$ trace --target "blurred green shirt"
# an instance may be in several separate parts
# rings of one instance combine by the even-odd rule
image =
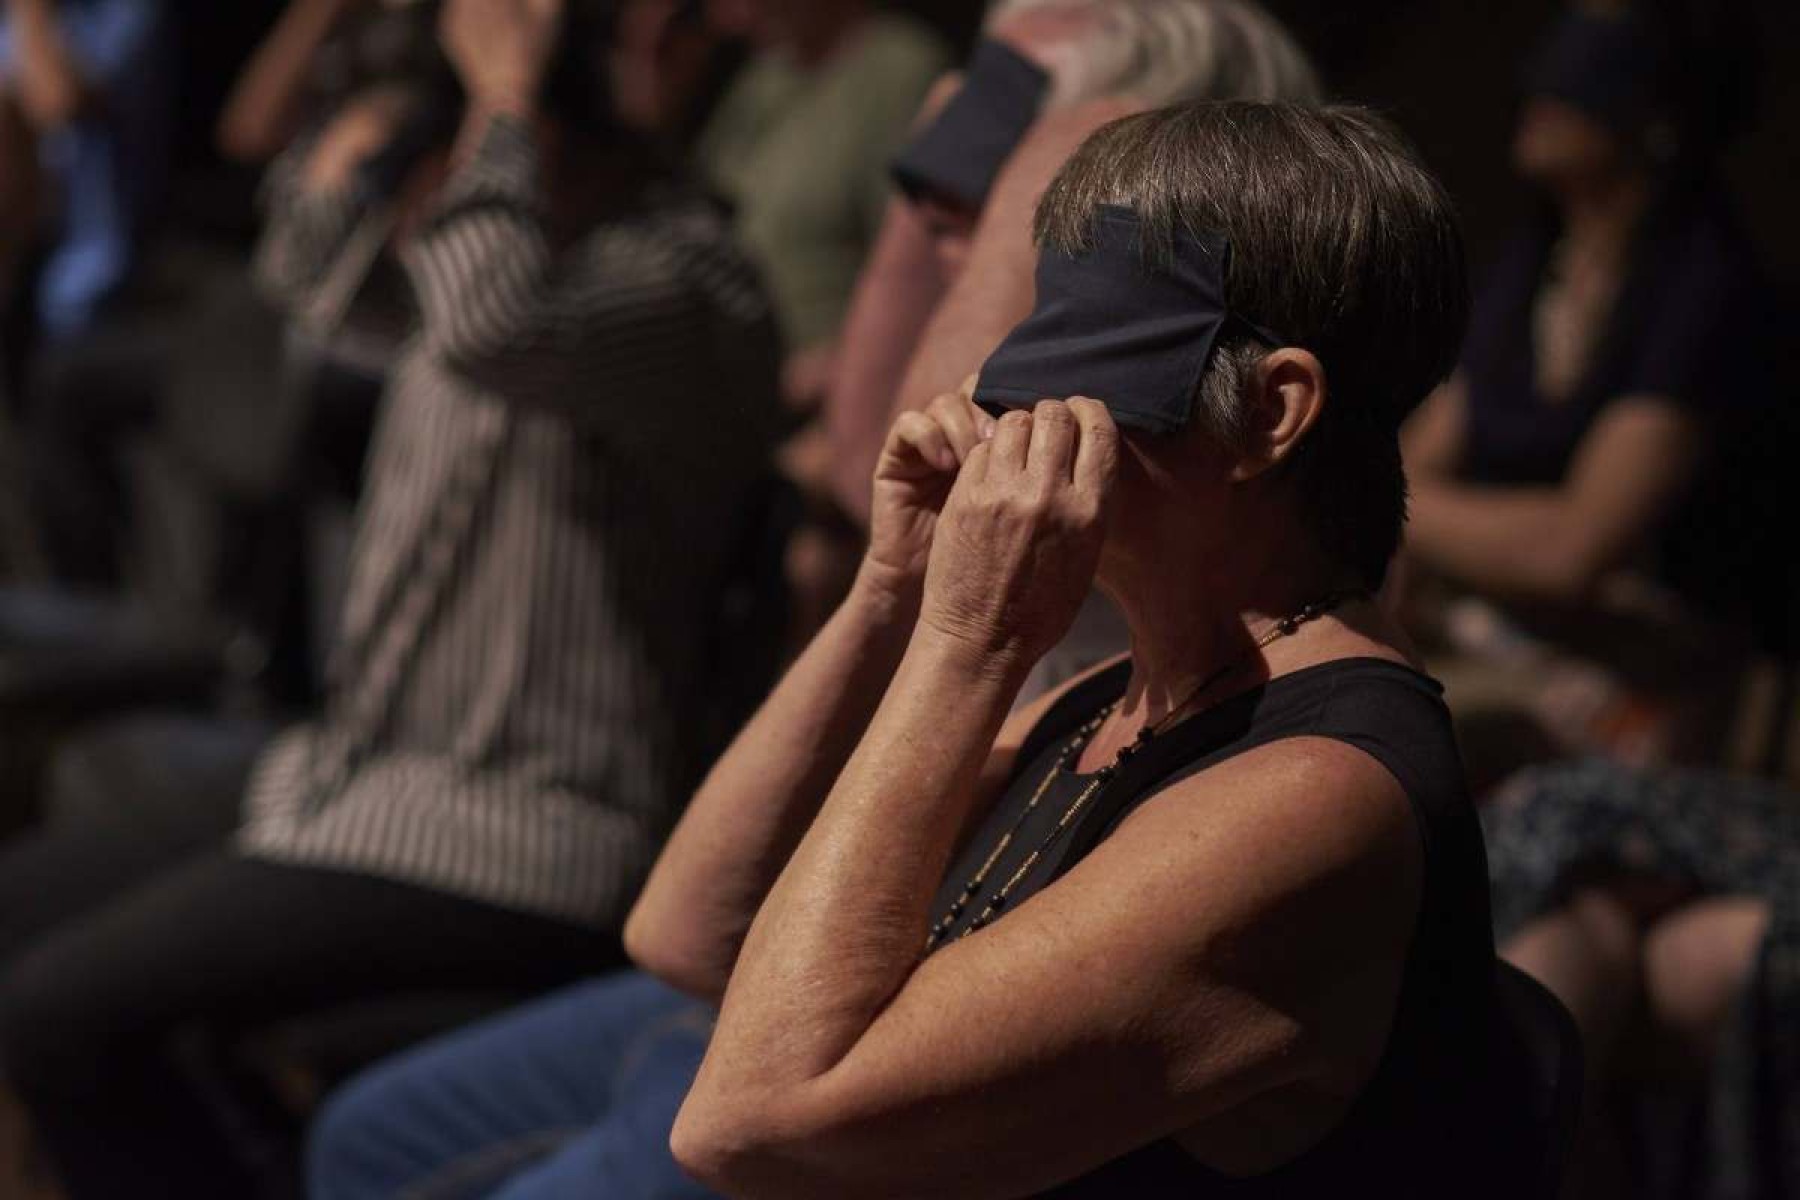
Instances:
[[[896,14],[874,16],[832,60],[808,72],[783,55],[767,53],[754,59],[731,85],[699,140],[697,159],[710,184],[736,206],[736,232],[765,272],[789,350],[804,349],[833,339],[843,319],[855,279],[876,235],[890,190],[888,167],[931,83],[952,64],[948,48],[925,26]]]

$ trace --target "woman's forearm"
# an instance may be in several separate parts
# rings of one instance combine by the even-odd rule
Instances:
[[[31,124],[40,130],[58,129],[80,118],[96,100],[92,85],[81,73],[57,25],[53,6],[46,0],[7,0],[6,10],[14,22],[19,103]]]
[[[716,1060],[725,1072],[756,1063],[765,1083],[773,1071],[796,1083],[821,1076],[848,1053],[919,963],[930,920],[929,905],[977,795],[980,772],[1025,673],[920,627],[866,733],[757,915],[740,955],[719,1026]]]
[[[836,379],[825,404],[824,417],[835,461],[831,486],[840,507],[865,527],[870,517],[870,477],[890,426],[895,397],[913,351],[944,292],[945,283],[930,233],[923,219],[905,200],[892,200],[880,234],[856,290],[846,322]]]
[[[1471,587],[1514,598],[1568,602],[1580,599],[1591,587],[1600,567],[1579,522],[1573,519],[1560,495],[1551,489],[1495,489],[1423,480],[1414,484],[1407,534],[1407,549],[1423,563]]]
[[[917,611],[916,587],[885,578],[866,565],[850,594],[710,772],[673,833],[624,929],[626,946],[639,965],[685,991],[715,1000],[723,994],[744,936],[763,901],[865,731],[904,652]]]
[[[341,21],[349,0],[295,0],[285,9],[274,31],[262,43],[234,86],[219,121],[216,135],[220,151],[229,158],[244,163],[262,163],[280,152],[298,131],[302,115],[301,101],[319,49]]]

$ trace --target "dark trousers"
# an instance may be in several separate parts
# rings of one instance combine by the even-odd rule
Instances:
[[[387,880],[336,871],[279,865],[216,850],[190,859],[33,943],[0,971],[0,1064],[72,1200],[108,1200],[119,1196],[244,1197],[257,1188],[255,1167],[229,1152],[244,1140],[222,1124],[231,1111],[206,1084],[217,1077],[192,1052],[282,1020],[400,993],[461,989],[540,991],[617,963],[617,942],[598,933]]]

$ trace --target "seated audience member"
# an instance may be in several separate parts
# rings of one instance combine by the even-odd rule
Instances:
[[[17,265],[30,241],[47,225],[48,239],[32,302],[38,333],[56,343],[87,330],[130,274],[147,212],[156,199],[166,170],[173,81],[166,25],[158,0],[6,0],[0,7],[0,153],[0,198],[0,270]],[[38,205],[8,196],[26,185],[38,193]],[[35,156],[38,171],[27,168]]]
[[[1466,305],[1460,237],[1446,197],[1386,126],[1359,110],[1220,103],[1163,109],[1105,126],[1063,168],[1038,213],[1038,307],[989,359],[974,392],[951,393],[896,423],[876,472],[871,544],[853,592],[715,768],[679,825],[627,927],[627,947],[653,974],[724,1006],[672,1136],[675,1155],[701,1184],[678,1190],[665,1160],[640,1175],[706,1033],[665,1027],[621,1046],[616,1014],[660,1003],[648,983],[556,1003],[383,1069],[338,1098],[315,1131],[313,1194],[337,1199],[428,1190],[553,1130],[600,1123],[509,1183],[483,1175],[473,1190],[517,1200],[571,1193],[584,1180],[615,1195],[1327,1195],[1379,1180],[1395,1195],[1511,1195],[1490,1154],[1480,1092],[1494,962],[1481,846],[1443,705],[1371,597],[1399,540],[1403,509],[1398,423],[1452,365]],[[1133,652],[1008,720],[1014,691],[1072,620],[1096,579],[1130,616]]]
[[[1588,1102],[1581,1196],[1780,1196],[1800,1193],[1800,797],[1761,780],[1695,771],[1638,771],[1591,759],[1583,763],[1526,770],[1506,783],[1483,813],[1490,855],[1496,922],[1507,958],[1549,986],[1576,1016],[1587,1048]],[[1649,1093],[1668,1095],[1671,1088],[1692,1094],[1705,1133],[1686,1140],[1687,1156],[1629,1154],[1629,1099]]]
[[[765,270],[787,350],[784,391],[791,405],[803,410],[817,407],[827,385],[851,288],[875,238],[890,189],[888,166],[931,83],[949,64],[948,52],[931,31],[913,18],[881,10],[869,0],[713,0],[708,15],[726,31],[747,37],[754,53],[701,132],[695,151],[701,172],[735,208],[738,236]]]
[[[43,936],[0,965],[0,1065],[71,1196],[250,1194],[217,1126],[216,1098],[191,1087],[164,1052],[177,1029],[224,1033],[408,988],[537,989],[616,963],[620,925],[691,777],[690,718],[707,699],[703,640],[734,545],[733,519],[763,473],[778,363],[773,328],[752,266],[734,249],[723,215],[664,168],[662,158],[608,112],[601,9],[451,0],[441,32],[468,99],[451,171],[400,248],[417,300],[416,333],[393,373],[371,457],[331,693],[323,719],[284,735],[261,759],[245,800],[245,825],[232,848],[195,857]],[[372,193],[368,161],[393,143],[393,127],[362,109],[278,167],[264,267],[275,290],[304,306]]]
[[[797,595],[818,615],[800,627],[815,630],[853,576],[868,518],[870,476],[893,417],[959,385],[1031,306],[1031,249],[1026,236],[1032,210],[1050,177],[1085,135],[1103,121],[1136,108],[1193,99],[1315,102],[1319,86],[1305,55],[1279,23],[1255,5],[1234,0],[1011,0],[996,6],[965,76],[941,83],[931,105],[933,112],[895,168],[902,192],[890,205],[868,266],[858,284],[821,433],[786,456],[790,471],[813,502],[814,520],[795,541],[790,575]],[[1085,610],[1076,627],[1110,654],[1124,646],[1118,617],[1097,604]]]
[[[1712,171],[1736,115],[1730,91],[1742,81],[1719,76],[1707,47],[1646,14],[1580,10],[1565,17],[1528,71],[1513,153],[1516,167],[1540,193],[1541,214],[1509,245],[1478,299],[1460,371],[1407,428],[1406,450],[1413,481],[1410,560],[1466,594],[1426,618],[1454,655],[1446,680],[1478,777],[1497,780],[1524,754],[1590,749],[1638,761],[1710,754],[1723,731],[1702,714],[1724,715],[1744,646],[1697,618],[1706,600],[1691,583],[1750,523],[1732,511],[1703,513],[1706,545],[1674,538],[1681,516],[1728,465],[1728,454],[1772,386],[1759,369],[1770,312],[1753,260]],[[1757,586],[1739,577],[1724,590],[1741,596]]]
[[[70,394],[58,382],[97,352],[92,339],[118,311],[140,255],[141,243],[166,178],[174,81],[169,29],[159,0],[7,0],[0,4],[0,402],[21,419],[15,448],[7,431],[0,431],[0,456],[8,470],[3,555],[34,574],[96,559],[56,536],[62,527],[31,528],[59,514],[62,494],[89,490],[58,477],[63,464],[44,455],[45,429],[81,429],[115,419],[110,408],[135,406],[136,395]]]

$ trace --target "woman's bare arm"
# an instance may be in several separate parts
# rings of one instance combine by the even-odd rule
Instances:
[[[909,637],[918,601],[909,588],[891,586],[877,573],[865,567],[847,599],[809,645],[706,778],[673,833],[624,927],[625,948],[638,965],[679,989],[710,1000],[722,997],[743,937],[772,882],[780,872],[867,725]]]
[[[973,772],[1012,682],[917,645],[851,766],[766,905],[744,950],[709,1055],[673,1133],[682,1164],[731,1197],[1019,1196],[1041,1190],[1160,1137],[1178,1135],[1257,1097],[1294,1084],[1352,1096],[1373,1071],[1392,1015],[1418,898],[1417,836],[1401,789],[1375,762],[1336,742],[1283,742],[1190,781],[1151,802],[1069,874],[990,928],[920,961],[931,897],[967,809]]]
[[[908,201],[897,197],[890,204],[868,262],[859,278],[846,320],[835,378],[824,405],[824,422],[833,456],[830,484],[837,505],[866,527],[870,513],[870,482],[874,461],[890,427],[895,399],[909,360],[946,288],[926,222]]]
[[[54,5],[48,0],[6,0],[6,11],[13,21],[16,39],[17,76],[16,87],[20,106],[33,126],[41,131],[66,126],[91,111],[101,98],[98,85],[84,74],[57,25]]]
[[[236,82],[219,119],[215,137],[221,153],[234,161],[253,164],[266,162],[285,148],[301,128],[303,95],[320,48],[350,10],[363,0],[291,0],[268,37],[262,42]]]
[[[1408,550],[1424,563],[1471,586],[1505,596],[1569,603],[1585,600],[1601,577],[1625,563],[1689,485],[1703,458],[1707,441],[1702,423],[1680,405],[1662,397],[1634,397],[1612,402],[1582,442],[1564,484],[1558,487],[1500,489],[1424,478],[1414,485],[1407,539]]]
[[[1466,384],[1459,374],[1435,390],[1402,427],[1401,440],[1406,469],[1410,480],[1417,482],[1428,480],[1447,480],[1453,478],[1461,464],[1466,434]]]

